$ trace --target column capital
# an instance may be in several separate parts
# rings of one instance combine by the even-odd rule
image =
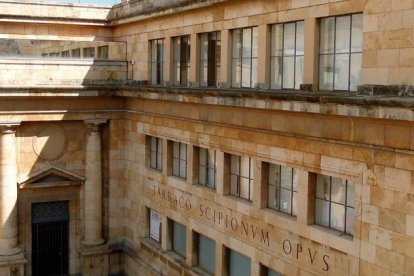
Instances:
[[[14,133],[16,131],[18,126],[20,126],[21,122],[20,121],[8,122],[0,121],[0,132],[3,133]]]
[[[107,123],[108,119],[88,119],[84,120],[84,123],[88,129],[89,130],[93,132],[95,132],[99,131],[99,127],[104,124]]]

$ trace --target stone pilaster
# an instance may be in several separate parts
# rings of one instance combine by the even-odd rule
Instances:
[[[16,129],[20,124],[20,122],[14,122],[12,123],[0,123],[0,194],[0,256],[11,256],[20,253],[20,249],[18,246],[18,229],[17,206],[17,165],[16,142]]]
[[[84,188],[84,240],[81,242],[85,245],[100,245],[104,243],[104,240],[102,236],[102,175],[101,152],[101,137],[99,129],[102,124],[106,123],[107,119],[94,119],[92,120],[86,120],[85,123],[88,129],[86,141],[85,168],[85,179],[86,177]]]

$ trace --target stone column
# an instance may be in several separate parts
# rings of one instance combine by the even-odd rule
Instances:
[[[16,128],[20,125],[20,121],[15,123],[0,123],[0,141],[1,145],[0,152],[0,200],[0,256],[8,256],[20,253],[20,249],[18,246],[18,228],[17,205],[17,165],[16,142]]]
[[[101,152],[101,138],[99,129],[102,124],[106,123],[107,119],[93,119],[85,121],[88,131],[86,141],[85,170],[84,199],[84,239],[82,243],[86,245],[100,245],[104,243],[104,240],[102,236],[102,175]]]

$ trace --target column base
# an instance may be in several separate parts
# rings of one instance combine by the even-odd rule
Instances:
[[[105,241],[104,239],[98,239],[100,240],[92,241],[87,241],[85,240],[81,241],[81,244],[87,246],[95,246],[102,245],[106,242]]]
[[[108,248],[107,244],[102,245],[92,246],[83,244],[79,250],[81,258],[81,270],[83,275],[109,275],[109,255],[111,251]]]
[[[0,275],[1,275],[25,276],[25,266],[27,262],[27,261],[24,257],[23,253],[19,252],[19,253],[12,255],[4,256],[0,256]],[[19,250],[20,252],[20,247]]]
[[[8,250],[0,250],[0,259],[3,256],[11,256],[16,255],[20,253],[21,253],[21,248],[19,247],[15,247],[15,248]]]

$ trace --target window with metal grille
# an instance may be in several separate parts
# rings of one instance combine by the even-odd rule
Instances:
[[[317,175],[316,198],[315,223],[327,227],[340,231],[347,234],[352,235],[354,225],[355,191],[355,187],[354,183],[344,179],[319,174]]]
[[[292,216],[297,216],[297,204],[298,172],[296,169],[289,167],[273,164],[269,164],[269,188],[268,203],[268,207],[288,214]]]
[[[183,143],[177,142],[173,142],[172,169],[172,175],[185,179],[186,179],[187,175],[187,145]]]
[[[236,29],[232,31],[232,87],[241,88],[254,88],[257,83],[257,69],[258,47],[258,27],[248,27],[250,28]]]
[[[173,71],[173,75],[174,85],[181,86],[187,86],[189,79],[190,57],[190,35],[175,37],[173,39],[173,60],[174,64]]]
[[[356,91],[361,77],[362,51],[362,14],[355,14],[346,16],[330,17],[321,19],[320,30],[319,85],[320,90],[337,90]]]
[[[253,196],[253,173],[252,158],[243,156],[231,155],[230,173],[230,193],[231,195],[246,199],[252,202]]]
[[[200,86],[217,86],[220,73],[221,42],[220,32],[210,32],[208,33],[203,33],[199,35],[200,45]]]
[[[151,136],[149,140],[150,140],[150,167],[161,171],[162,169],[162,139],[160,138]]]
[[[304,47],[304,25],[303,21],[272,25],[271,28],[271,52],[270,85],[271,89],[294,89],[298,90],[303,82]]]
[[[216,185],[216,153],[214,150],[210,150],[205,148],[197,148],[199,152],[199,165],[198,180],[198,184],[204,186],[215,189]]]
[[[151,46],[150,53],[151,79],[151,83],[155,85],[159,85],[163,84],[164,55],[164,39],[156,39],[150,41],[150,48]]]

